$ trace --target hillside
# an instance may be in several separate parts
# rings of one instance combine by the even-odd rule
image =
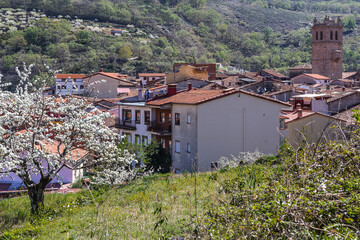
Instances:
[[[28,196],[0,201],[0,239],[158,239],[241,239],[246,238],[263,239],[267,238],[280,239],[284,238],[306,239],[310,236],[315,239],[353,239],[359,235],[360,221],[359,195],[360,191],[358,166],[359,162],[358,151],[351,142],[341,143],[328,142],[323,145],[313,146],[304,146],[296,152],[285,146],[279,157],[263,157],[254,164],[244,165],[234,168],[225,167],[216,172],[155,175],[143,178],[117,188],[103,187],[66,194],[55,193],[45,195],[45,208],[41,216],[31,217],[29,209]]]
[[[224,65],[254,71],[264,68],[273,68],[287,74],[288,67],[311,62],[311,48],[310,27],[314,16],[321,17],[326,14],[345,16],[344,22],[348,27],[348,22],[355,21],[355,25],[346,29],[344,52],[344,71],[356,71],[359,67],[360,55],[357,38],[359,30],[356,24],[358,16],[352,13],[352,9],[357,9],[358,3],[354,1],[345,1],[336,9],[328,8],[329,1],[301,1],[279,1],[225,0],[220,3],[213,0],[170,0],[102,1],[43,0],[23,1],[0,0],[0,7],[0,71],[7,81],[15,81],[15,68],[24,62],[28,64],[35,63],[36,67],[33,72],[34,77],[51,78],[44,64],[55,70],[60,69],[64,72],[83,73],[87,74],[98,71],[101,67],[106,71],[134,74],[141,72],[169,72],[173,62],[180,61],[204,63],[205,62],[220,62]],[[126,30],[121,37],[109,35],[111,27]]]

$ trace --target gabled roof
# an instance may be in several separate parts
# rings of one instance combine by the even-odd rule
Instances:
[[[263,72],[269,75],[276,76],[274,77],[281,78],[288,78],[288,77],[272,69],[264,69],[260,71]]]
[[[343,72],[342,74],[342,78],[345,79],[350,77],[356,74],[358,72]]]
[[[125,79],[128,78],[128,75],[124,74],[115,73],[101,72],[103,71],[96,73],[95,73],[91,75],[84,77],[84,79],[90,78],[96,75],[100,75],[104,76],[120,81],[125,82],[132,85],[136,85],[135,84]]]
[[[285,123],[287,123],[295,121],[309,117],[309,116],[318,115],[325,117],[326,117],[335,121],[340,121],[345,122],[343,119],[337,118],[327,115],[323,113],[310,111],[304,110],[302,110],[302,115],[299,119],[298,114],[298,112],[296,111],[294,111],[288,114],[284,115],[285,119]]]
[[[280,104],[289,107],[292,105],[280,101],[275,99],[270,98],[253,93],[248,92],[243,90],[228,89],[224,90],[201,90],[193,89],[193,90],[182,92],[172,96],[159,99],[149,101],[145,104],[155,106],[160,106],[168,104],[184,104],[197,105],[209,101],[219,98],[237,93],[240,93],[249,95],[260,98]]]
[[[330,80],[330,78],[317,74],[301,74],[309,77],[310,77],[314,79],[321,80]]]
[[[54,78],[59,79],[69,79],[67,78],[74,79],[81,79],[85,77],[85,75],[83,74],[56,74],[56,77]]]

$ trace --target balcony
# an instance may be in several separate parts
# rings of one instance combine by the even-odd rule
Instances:
[[[165,136],[171,135],[171,124],[169,123],[161,123],[154,121],[149,123],[147,131],[151,132],[158,135]]]
[[[115,127],[120,129],[131,130],[136,130],[136,122],[134,121],[129,120],[125,120],[115,119]]]

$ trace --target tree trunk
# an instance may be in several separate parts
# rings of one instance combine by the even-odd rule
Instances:
[[[43,207],[44,196],[45,188],[46,184],[42,184],[41,182],[32,187],[28,188],[28,194],[30,199],[31,209],[32,214],[37,214],[39,211],[40,207]]]

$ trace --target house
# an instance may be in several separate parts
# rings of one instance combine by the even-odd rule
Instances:
[[[207,171],[217,167],[218,161],[222,156],[230,157],[241,152],[252,152],[257,149],[265,154],[276,154],[280,144],[280,135],[278,130],[280,125],[279,116],[282,109],[291,107],[291,105],[269,98],[241,90],[230,89],[224,90],[201,90],[193,89],[179,93],[175,92],[176,86],[170,84],[168,97],[147,101],[145,105],[152,108],[155,115],[151,115],[160,128],[156,131],[169,147],[173,162],[173,167],[177,172],[184,171],[193,171],[195,162],[199,171]]]
[[[162,79],[166,79],[166,73],[139,73],[138,76],[143,86],[149,85],[151,84],[155,81]]]
[[[123,32],[123,30],[122,29],[118,29],[112,28],[111,31],[111,35],[118,36],[122,36]]]
[[[289,77],[292,78],[293,78],[302,74],[306,73],[311,74],[312,72],[312,65],[310,64],[303,64],[296,66],[289,69]]]
[[[76,94],[80,95],[84,93],[84,85],[83,78],[86,76],[83,74],[56,74],[55,81],[56,81],[55,86],[55,93],[58,95],[71,95]]]
[[[145,145],[149,143],[152,139],[152,135],[148,132],[149,126],[151,126],[152,121],[154,112],[153,114],[151,108],[145,105],[145,101],[140,102],[122,102],[118,103],[119,107],[119,117],[115,121],[115,128],[119,129],[119,134],[125,138],[126,138],[128,142],[139,144],[143,143]]]
[[[359,104],[360,104],[360,90],[356,90],[343,88],[339,91],[332,91],[333,97],[327,100],[328,108],[328,113],[331,114],[336,114],[349,109]]]
[[[186,90],[190,87],[188,86],[190,86],[194,88],[202,88],[214,83],[207,81],[202,80],[198,79],[194,79],[190,78],[183,81],[177,82],[177,91]]]
[[[287,130],[286,139],[289,144],[293,147],[296,148],[304,141],[308,143],[316,143],[321,141],[332,140],[343,138],[340,127],[345,125],[345,121],[339,118],[337,118],[318,112],[314,112],[310,110],[302,110],[300,103],[299,103],[294,111],[284,114],[285,118],[285,129]]]
[[[173,71],[174,73],[178,71],[181,66],[185,66],[188,65],[192,66],[196,68],[206,68],[207,70],[208,75],[207,79],[211,81],[214,80],[216,80],[217,64],[206,64],[188,63],[174,63],[173,66]],[[194,78],[196,78],[195,76]]]
[[[274,80],[288,81],[289,79],[290,78],[272,69],[264,69],[260,71],[260,75],[267,78],[276,79]]]
[[[84,94],[92,97],[105,98],[117,98],[121,94],[128,94],[136,87],[136,83],[134,83],[128,80],[128,75],[121,74],[117,73],[112,73],[104,72],[101,68],[101,71],[97,73],[84,77],[83,79],[86,90]]]
[[[297,84],[301,84],[314,85],[319,83],[326,84],[330,82],[330,78],[317,74],[301,74],[301,75],[294,77],[291,80],[292,83]]]
[[[190,78],[204,80],[210,80],[209,77],[208,66],[195,67],[190,65],[182,65],[178,67],[174,73],[170,73],[166,75],[166,82],[167,84],[171,84],[183,81]]]
[[[59,171],[58,176],[53,179],[50,183],[73,183],[83,175],[83,169],[73,169],[74,166],[68,164]],[[20,188],[24,186],[21,179],[15,173],[10,173],[9,175],[0,177],[0,184],[8,184],[8,190],[15,190]],[[88,157],[88,153],[82,149],[76,149],[71,151],[72,160],[77,161],[77,164],[81,165],[82,160]],[[58,155],[58,148],[59,142],[55,141],[52,142],[42,141],[43,147],[45,149],[51,154]],[[31,172],[31,177],[34,182],[38,182],[40,179],[40,175],[35,173],[36,172]],[[43,166],[44,171],[46,172],[48,168],[48,164],[44,161]],[[63,148],[62,144],[59,149]]]

